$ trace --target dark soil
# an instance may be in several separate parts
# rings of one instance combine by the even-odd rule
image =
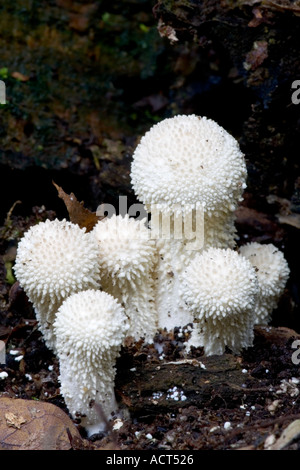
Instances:
[[[204,2],[200,12],[196,2],[132,0],[122,2],[122,10],[113,1],[71,2],[67,0],[3,2],[0,7],[1,80],[6,82],[7,104],[0,106],[0,339],[6,346],[6,365],[0,365],[0,372],[7,372],[8,377],[0,380],[0,396],[49,402],[68,413],[59,389],[57,359],[45,346],[37,327],[34,312],[12,272],[18,241],[30,226],[47,218],[68,217],[68,213],[53,184],[52,179],[68,193],[73,192],[92,212],[103,202],[118,205],[119,195],[127,195],[129,205],[136,201],[130,185],[129,175],[132,152],[140,137],[154,122],[179,113],[194,113],[215,119],[237,138],[245,154],[248,168],[248,189],[237,213],[238,245],[250,241],[273,243],[284,252],[291,270],[290,278],[269,328],[256,326],[254,345],[238,357],[228,351],[223,356],[206,358],[200,348],[184,356],[184,341],[188,339],[189,329],[157,334],[156,345],[128,344],[123,348],[117,364],[116,394],[124,415],[121,427],[87,439],[78,422],[81,438],[69,436],[73,449],[180,450],[220,450],[239,449],[262,450],[275,443],[289,424],[300,418],[300,375],[293,344],[300,334],[300,268],[297,259],[300,226],[299,115],[297,106],[291,103],[291,83],[300,76],[298,47],[299,17],[292,2],[245,2]],[[297,433],[282,448],[298,450],[300,441]],[[175,31],[178,42],[170,40]]]
[[[254,346],[239,356],[233,356],[229,351],[222,356],[205,357],[201,348],[192,350],[187,357],[183,352],[184,341],[189,337],[189,329],[175,330],[173,334],[162,332],[155,339],[160,348],[140,343],[129,343],[123,348],[117,364],[116,394],[124,416],[121,427],[115,431],[109,424],[107,433],[92,436],[87,440],[78,418],[77,424],[83,438],[71,440],[71,445],[75,449],[158,450],[217,450],[240,449],[254,450],[265,449],[271,436],[276,440],[287,426],[300,417],[299,365],[293,363],[294,342],[300,335],[287,328],[273,327],[256,327]],[[42,338],[36,327],[34,316],[24,294],[16,284],[8,292],[9,304],[2,314],[1,338],[7,343],[6,365],[0,368],[8,373],[8,377],[0,382],[1,396],[45,401],[56,405],[68,413],[60,393],[58,380],[59,366],[57,359],[45,346]],[[298,449],[300,442],[296,439],[287,445],[286,449]]]

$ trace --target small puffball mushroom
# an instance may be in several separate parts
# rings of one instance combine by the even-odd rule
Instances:
[[[153,273],[157,258],[155,241],[150,238],[151,233],[145,224],[147,219],[139,220],[127,216],[115,215],[107,217],[97,223],[92,232],[98,244],[98,251],[102,289],[117,298],[124,307],[130,323],[128,335],[137,340],[143,337],[148,342],[152,342],[157,329],[157,316],[154,299],[154,282]]]
[[[114,389],[114,383],[116,371],[115,366],[116,360],[120,352],[121,346],[129,326],[123,307],[111,295],[99,290],[86,290],[72,295],[64,301],[58,311],[54,325],[57,342],[57,351],[60,367],[60,391],[71,414],[75,418],[77,414],[83,415],[82,424],[89,434],[103,430],[106,426],[105,420],[109,420],[112,414],[118,411]],[[99,411],[97,405],[101,407],[104,418]],[[92,406],[94,402],[96,406]]]
[[[254,311],[258,287],[257,278],[253,267],[250,262],[233,250],[227,249],[210,248],[196,256],[185,271],[182,289],[182,296],[193,314],[199,330],[196,335],[197,347],[199,343],[199,334],[206,355],[223,354],[226,346],[231,349],[233,353],[239,353],[242,348],[246,348],[252,345],[254,334],[254,326],[255,318]]]
[[[34,307],[40,330],[48,347],[55,350],[55,339],[53,333],[53,324],[57,310],[64,299],[74,292],[90,288],[99,288],[99,271],[97,245],[92,235],[77,225],[67,221],[56,219],[52,221],[48,220],[31,227],[24,235],[18,245],[14,271],[17,279]]]
[[[235,138],[213,120],[195,115],[178,115],[155,124],[141,139],[134,152],[131,173],[132,186],[138,199],[144,204],[147,211],[151,213],[151,230],[157,234],[159,251],[157,295],[158,324],[160,328],[172,329],[176,326],[183,326],[191,321],[191,316],[178,296],[179,288],[183,269],[201,249],[210,247],[229,248],[235,247],[235,211],[246,186],[246,166],[244,157]],[[162,226],[170,220],[170,234],[164,237]],[[175,224],[178,230],[178,221],[183,225],[182,236],[175,232]],[[193,248],[190,243],[193,230],[196,244]],[[191,220],[193,229],[189,228],[185,218]]]
[[[239,249],[240,254],[250,261],[255,268],[259,286],[259,293],[255,309],[257,324],[268,324],[271,319],[272,312],[277,306],[278,302],[284,291],[290,272],[288,265],[283,253],[276,247],[272,244],[260,244],[256,242],[251,242],[242,246]]]

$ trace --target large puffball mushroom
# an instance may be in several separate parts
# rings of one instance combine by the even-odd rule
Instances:
[[[199,204],[204,206],[206,213],[234,211],[241,196],[245,185],[246,169],[244,157],[235,138],[213,120],[195,115],[179,115],[164,120],[155,125],[143,136],[134,153],[131,171],[132,184],[137,197],[147,206],[155,205],[156,209],[163,213],[170,211],[175,204],[180,205],[179,210],[188,205],[195,210]]]
[[[99,290],[87,290],[73,294],[64,301],[58,311],[54,326],[57,342],[57,353],[59,357],[61,393],[71,414],[75,418],[77,414],[83,415],[82,424],[90,434],[104,430],[107,422],[118,410],[114,389],[114,383],[116,371],[115,366],[116,360],[120,352],[121,346],[129,326],[123,307],[111,295]],[[99,405],[103,413],[99,414]],[[93,402],[97,406],[92,406]]]
[[[92,288],[99,288],[99,271],[97,245],[92,235],[79,226],[68,221],[55,219],[51,221],[47,220],[31,227],[24,235],[18,245],[14,271],[17,279],[34,307],[40,330],[48,347],[55,350],[55,338],[53,332],[53,324],[56,312],[63,300],[73,293],[82,290]]]
[[[197,341],[201,342],[206,355],[223,354],[226,346],[234,353],[239,353],[242,348],[246,348],[252,345],[254,336],[254,326],[255,318],[254,311],[256,299],[258,292],[258,283],[254,268],[250,262],[235,251],[230,249],[209,248],[201,254],[197,255],[187,268],[184,274],[184,281],[182,287],[182,295],[197,322],[198,331],[196,333]]]
[[[138,199],[144,204],[147,211],[151,213],[151,230],[155,232],[159,242],[158,284],[157,303],[159,327],[169,329],[189,323],[191,319],[189,313],[178,297],[178,293],[182,272],[187,263],[194,257],[197,251],[212,246],[220,248],[233,248],[235,244],[235,211],[246,186],[246,166],[244,157],[235,138],[213,120],[195,115],[178,115],[155,124],[141,139],[134,152],[131,173],[132,186]],[[191,230],[187,228],[185,217],[190,219],[195,230],[194,239],[196,245],[191,246]],[[181,237],[176,234],[174,228],[181,219],[183,228]],[[162,226],[168,224],[169,217],[171,230],[168,236],[164,236]]]
[[[130,324],[128,335],[137,340],[143,338],[148,342],[152,342],[157,329],[157,315],[155,307],[154,273],[157,257],[155,241],[151,239],[151,233],[146,225],[146,219],[139,220],[125,216],[115,214],[98,222],[92,232],[98,245],[98,253],[100,269],[100,274],[102,281],[102,289],[115,297],[123,305]]]
[[[259,286],[259,293],[255,309],[257,324],[267,324],[270,322],[273,310],[277,307],[278,302],[284,291],[289,276],[290,270],[283,253],[271,243],[267,244],[260,244],[257,242],[250,242],[240,247],[239,251],[241,255],[250,261],[255,268]]]

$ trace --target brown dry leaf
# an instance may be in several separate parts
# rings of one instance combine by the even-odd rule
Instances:
[[[277,2],[270,0],[263,0],[262,2],[262,6],[266,6],[271,8],[272,9],[277,10],[282,12],[289,11],[293,12],[296,16],[300,16],[300,7],[299,0],[297,0],[293,2],[289,0],[282,0],[278,2]]]
[[[20,429],[22,424],[24,424],[26,421],[27,420],[22,417],[24,416],[18,416],[11,412],[7,412],[9,413],[5,413],[5,417],[7,425],[7,426],[17,428],[15,429]]]
[[[283,449],[293,442],[299,439],[300,435],[300,419],[296,419],[287,426],[283,431],[281,435],[277,440],[274,445],[273,445],[269,448],[272,450],[281,450]]]
[[[71,13],[69,15],[69,26],[73,29],[77,31],[82,32],[86,31],[89,27],[91,18],[96,11],[98,7],[97,8],[97,4],[86,4],[88,5],[83,5],[77,6],[76,10],[72,5],[72,10],[77,12]]]
[[[246,58],[246,60],[244,64],[244,68],[247,70],[256,70],[268,57],[268,45],[267,41],[258,41],[254,42],[253,47],[251,51],[247,53]]]
[[[63,189],[54,182],[53,183],[57,190],[59,196],[64,202],[68,211],[70,220],[71,222],[80,226],[80,228],[86,228],[87,232],[91,231],[93,228],[101,218],[96,215],[96,213],[92,212],[83,206],[83,202],[79,202],[73,193],[69,195],[64,192]]]
[[[56,406],[50,403],[5,397],[0,397],[0,449],[7,450],[68,450],[72,447],[69,436],[72,436],[81,439],[80,435],[75,425],[65,412]]]
[[[284,216],[278,215],[278,220],[281,224],[285,224],[290,225],[299,229],[300,229],[300,214],[290,214],[292,215],[288,215]]]
[[[12,73],[11,76],[16,79],[22,82],[25,82],[29,80],[30,78],[30,77],[23,74],[17,71],[16,71]]]

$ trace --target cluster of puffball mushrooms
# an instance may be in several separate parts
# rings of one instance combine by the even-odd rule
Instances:
[[[246,164],[238,143],[228,132],[211,119],[194,115],[178,115],[155,124],[142,138],[134,151],[131,172],[131,180],[136,196],[148,213],[150,221],[122,215],[102,218],[89,232],[64,219],[41,222],[29,229],[19,243],[14,269],[16,277],[33,305],[40,330],[47,346],[54,351],[59,360],[61,392],[69,411],[74,417],[79,413],[84,417],[82,423],[89,432],[101,429],[101,419],[97,410],[90,403],[98,403],[107,419],[118,410],[114,393],[115,363],[126,337],[153,343],[156,334],[161,328],[167,331],[192,324],[192,334],[186,344],[186,355],[192,347],[202,346],[206,355],[223,354],[227,346],[234,354],[253,345],[254,324],[267,324],[284,290],[289,274],[289,268],[282,252],[272,244],[249,243],[238,248],[236,244],[235,213],[246,185]],[[167,236],[163,235],[164,225],[168,227]]]

